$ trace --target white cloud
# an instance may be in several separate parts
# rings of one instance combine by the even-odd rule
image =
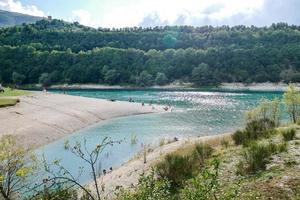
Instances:
[[[93,22],[91,14],[88,11],[81,9],[80,10],[76,10],[72,11],[72,16],[71,21],[75,22],[75,21],[88,26],[95,26],[95,23]]]
[[[8,11],[21,13],[36,16],[45,16],[44,12],[40,10],[34,5],[23,5],[20,1],[16,0],[0,0],[0,9],[6,10]]]
[[[111,8],[110,12],[104,16],[103,25],[107,27],[118,27],[131,26],[144,25],[145,18],[148,18],[154,16],[156,21],[160,21],[172,25],[178,21],[178,18],[184,16],[184,23],[188,24],[195,20],[206,19],[217,21],[225,19],[240,14],[247,15],[251,15],[261,9],[265,0],[183,0],[141,0],[139,1],[135,1],[130,4],[125,4]]]

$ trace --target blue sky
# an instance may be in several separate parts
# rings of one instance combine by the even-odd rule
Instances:
[[[300,25],[300,13],[298,10],[300,7],[300,0],[0,0],[0,9],[28,14],[32,15],[43,16],[51,15],[55,18],[63,19],[67,21],[77,21],[85,25],[96,27],[123,27],[142,26],[146,27],[150,26],[171,25],[192,25],[196,26],[211,25],[239,25],[239,24],[260,26],[269,25],[274,22],[285,22]]]

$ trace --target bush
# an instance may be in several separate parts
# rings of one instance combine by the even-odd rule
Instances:
[[[286,130],[283,130],[282,133],[283,139],[286,141],[290,141],[295,139],[296,135],[296,130],[294,129],[290,129]]]
[[[274,130],[275,125],[273,121],[266,119],[262,119],[260,120],[255,120],[248,123],[247,123],[246,127],[243,131],[239,130],[238,130],[232,135],[232,139],[233,139],[236,145],[241,145],[239,144],[247,145],[250,141],[259,139],[260,138],[268,137],[269,136],[276,131]]]
[[[195,146],[195,149],[194,154],[199,161],[200,166],[204,166],[206,160],[211,157],[212,154],[214,150],[210,145],[201,143]]]
[[[252,174],[257,172],[261,170],[265,170],[266,166],[267,165],[269,161],[271,156],[277,153],[279,153],[287,150],[287,145],[286,143],[282,143],[277,145],[273,143],[261,144],[256,143],[258,142],[253,142],[249,144],[247,148],[243,154],[243,160],[239,162],[237,166],[237,170],[238,174],[243,174],[247,173],[248,174]]]
[[[168,179],[171,182],[172,186],[176,188],[181,186],[183,181],[192,177],[194,169],[195,166],[193,157],[189,155],[184,155],[168,154],[164,159],[164,160],[157,164],[156,167],[157,172],[159,177],[164,179]]]
[[[51,189],[45,189],[34,196],[29,198],[31,200],[69,200],[75,200],[79,199],[76,190],[68,188],[69,187],[63,188],[59,187],[55,187]],[[84,198],[81,198],[81,200],[85,200]],[[85,199],[88,200],[87,198]]]
[[[161,200],[170,200],[171,198],[171,192],[170,194],[171,185],[169,181],[165,179],[156,179],[154,175],[154,174],[153,170],[150,175],[146,176],[142,176],[139,180],[139,182],[137,186],[134,191],[128,190],[122,188],[117,192],[116,196],[117,196],[116,200],[148,200],[152,199]]]
[[[239,187],[239,185],[236,185],[236,187],[231,187],[224,190],[224,186],[220,184],[219,171],[219,164],[220,164],[218,160],[213,160],[213,164],[212,168],[204,168],[201,173],[197,176],[189,180],[185,186],[181,191],[180,195],[180,199],[185,200],[199,200],[216,199],[229,200],[234,199],[237,195]]]

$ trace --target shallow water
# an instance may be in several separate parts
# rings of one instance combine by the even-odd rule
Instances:
[[[190,136],[198,136],[218,134],[232,131],[243,125],[244,121],[244,112],[255,106],[262,97],[270,99],[274,97],[281,97],[283,93],[265,92],[229,92],[207,91],[175,91],[153,90],[68,90],[67,94],[106,99],[115,99],[125,101],[131,98],[137,102],[145,102],[147,107],[150,101],[156,104],[169,104],[175,109],[170,113],[141,115],[119,118],[102,122],[87,128],[81,130],[67,137],[37,150],[39,156],[43,153],[48,161],[50,162],[56,159],[61,159],[62,164],[66,166],[70,171],[76,174],[80,166],[85,166],[83,162],[68,151],[64,150],[64,143],[67,139],[72,145],[77,141],[87,140],[88,148],[92,148],[102,140],[106,135],[114,140],[122,140],[122,143],[106,149],[102,156],[102,161],[99,165],[99,169],[107,169],[111,167],[115,168],[119,166],[130,159],[140,151],[143,144],[158,145],[160,138],[180,138]],[[90,174],[85,170],[80,180],[84,183],[90,180]],[[135,134],[137,138],[137,144],[131,144],[131,139]],[[57,89],[55,92],[61,93]]]

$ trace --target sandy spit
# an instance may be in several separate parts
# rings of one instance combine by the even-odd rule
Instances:
[[[18,144],[24,145],[26,147],[36,148],[54,141],[72,133],[75,131],[101,121],[123,116],[143,114],[157,112],[161,112],[163,107],[156,106],[154,111],[150,105],[143,106],[139,103],[133,103],[117,101],[113,102],[106,100],[89,98],[59,94],[35,92],[34,95],[19,97],[20,103],[12,107],[0,108],[0,136],[7,134],[11,134],[16,136]]]

